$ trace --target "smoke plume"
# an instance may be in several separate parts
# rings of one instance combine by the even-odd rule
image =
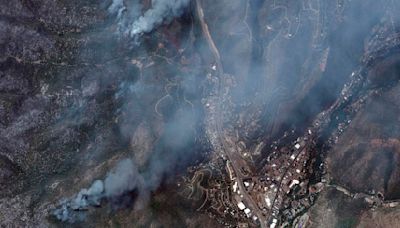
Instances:
[[[138,187],[141,181],[141,177],[136,167],[130,159],[126,159],[119,162],[116,168],[110,172],[104,180],[105,192],[104,192],[106,197],[111,197],[120,195],[125,192],[133,190]]]
[[[108,10],[112,14],[116,14],[119,27],[121,32],[130,35],[132,38],[142,33],[151,32],[155,27],[161,25],[164,21],[169,21],[175,17],[180,16],[185,8],[190,4],[190,0],[152,0],[152,8],[148,9],[141,17],[140,15],[142,8],[138,0],[129,1],[125,3],[121,0],[114,0]]]
[[[114,200],[128,192],[137,191],[143,202],[150,193],[158,188],[165,175],[170,175],[176,165],[182,162],[185,156],[183,155],[188,151],[187,146],[191,144],[191,141],[194,137],[194,123],[197,122],[199,117],[196,112],[190,109],[183,109],[178,111],[168,119],[164,132],[159,143],[155,146],[155,150],[152,154],[146,168],[141,173],[132,160],[128,159],[121,160],[106,176],[104,180],[96,180],[89,189],[83,189],[75,196],[69,199],[62,200],[59,207],[53,213],[60,221],[72,223],[78,221],[82,221],[85,217],[83,211],[87,210],[91,207],[96,207],[100,205],[102,199]]]
[[[124,34],[124,33],[129,34],[129,29],[132,22],[136,20],[141,16],[142,6],[138,0],[125,1],[121,0],[113,0],[112,4],[109,6],[108,11],[111,15],[115,15],[118,27],[118,32]]]
[[[234,76],[238,85],[232,93],[234,103],[239,104],[243,103],[243,111],[238,104],[237,111],[241,117],[237,133],[249,140],[243,144],[251,145],[255,141],[266,142],[278,137],[286,128],[304,130],[318,113],[333,102],[347,78],[359,63],[358,56],[362,55],[365,46],[359,40],[369,34],[378,17],[371,17],[369,10],[361,15],[359,3],[355,2],[346,5],[349,15],[357,15],[336,27],[332,33],[329,23],[313,15],[313,11],[302,12],[301,19],[282,16],[272,10],[263,12],[260,8],[269,9],[268,1],[249,1],[249,12],[233,12],[241,7],[226,7],[226,1],[216,1],[209,4],[218,15],[219,21],[210,24],[210,31],[219,31],[219,34],[229,34],[229,40],[226,35],[213,36],[219,47],[225,71]],[[162,124],[155,140],[149,140],[152,145],[148,160],[138,169],[133,161],[129,159],[122,160],[101,180],[97,180],[87,189],[82,189],[74,196],[61,202],[54,214],[59,220],[72,223],[83,220],[85,215],[84,211],[99,206],[106,201],[113,201],[133,191],[142,199],[158,188],[163,180],[171,174],[176,166],[183,164],[182,160],[194,157],[187,151],[195,151],[187,146],[195,139],[196,124],[200,123],[201,109],[199,102],[191,102],[201,100],[203,92],[196,80],[196,71],[202,71],[202,53],[191,58],[190,48],[182,55],[181,62],[187,62],[186,72],[171,66],[142,70],[146,66],[164,64],[159,58],[148,58],[147,47],[143,45],[135,50],[139,56],[127,54],[132,63],[128,69],[136,69],[137,72],[130,70],[121,73],[132,75],[132,79],[122,78],[114,94],[118,109],[113,115],[117,117],[121,138],[130,139],[136,126],[144,122],[150,123],[154,121],[149,113],[155,111]],[[158,26],[180,16],[191,0],[152,0],[150,8],[145,11],[140,0],[113,0],[107,11],[115,18],[119,33],[133,38],[152,31]],[[163,34],[164,40],[155,52],[164,59],[173,62],[175,48],[183,43],[185,39],[180,40],[172,34]],[[84,93],[93,98],[98,85],[89,86],[96,78],[89,78],[87,83],[83,83]],[[321,8],[334,9],[337,5],[326,0]],[[177,75],[165,79],[152,76],[169,70],[165,75]],[[249,15],[248,21],[232,17],[233,15]],[[284,20],[291,21],[287,29],[280,29]],[[172,47],[164,57],[163,48],[170,43]],[[367,0],[364,7],[368,10],[375,1]],[[99,149],[108,150],[102,145],[97,143]],[[114,76],[102,81],[116,80]],[[348,49],[353,51],[354,57],[349,55]],[[119,69],[123,64],[111,66]],[[201,41],[196,41],[196,45],[201,46]],[[293,50],[294,54],[286,55]],[[100,153],[96,149],[93,154]],[[193,33],[198,34],[195,28]]]
[[[60,221],[71,223],[85,220],[85,212],[93,207],[101,206],[103,200],[112,203],[121,199],[128,193],[133,192],[137,193],[139,199],[135,206],[145,201],[151,192],[157,189],[162,181],[170,175],[175,167],[184,163],[185,155],[188,150],[187,146],[193,143],[196,128],[195,124],[199,122],[200,110],[191,106],[187,101],[183,101],[181,95],[190,96],[197,92],[189,85],[185,85],[169,96],[174,100],[172,106],[160,111],[164,124],[162,131],[152,150],[151,154],[144,167],[140,166],[140,172],[134,161],[127,159],[121,160],[112,170],[108,172],[103,180],[95,180],[89,188],[80,190],[75,196],[61,201],[57,209],[53,211],[53,215]],[[134,37],[146,32],[150,32],[157,26],[182,14],[185,7],[189,4],[190,0],[153,0],[151,8],[141,15],[142,7],[139,0],[124,1],[120,0],[114,0],[108,8],[108,12],[116,16],[119,30],[122,34]],[[121,82],[121,86],[115,92],[115,100],[122,104],[114,113],[118,117],[121,137],[129,140],[136,123],[144,116],[146,110],[139,107],[153,105],[146,103],[140,104],[140,100],[149,96],[149,92],[156,89],[141,81],[132,82],[128,80]],[[195,85],[194,75],[185,75],[182,79],[183,83]],[[141,57],[147,53],[143,52]]]
[[[54,215],[61,221],[66,222],[73,223],[84,219],[84,213],[81,212],[92,207],[100,206],[101,200],[105,198],[111,198],[122,195],[123,193],[128,192],[140,187],[140,183],[142,182],[141,177],[134,163],[129,159],[124,159],[118,163],[116,167],[108,173],[104,181],[100,180],[95,180],[89,189],[82,189],[76,196],[69,199],[65,199],[60,202],[60,207],[54,211]]]

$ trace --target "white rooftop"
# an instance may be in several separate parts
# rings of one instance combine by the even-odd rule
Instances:
[[[247,207],[244,211],[246,214],[247,215],[252,211],[248,208]]]
[[[241,202],[238,203],[238,208],[241,210],[245,209],[247,207]]]

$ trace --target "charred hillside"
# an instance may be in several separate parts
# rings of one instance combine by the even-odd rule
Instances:
[[[104,1],[16,0],[0,2],[0,224],[5,227],[132,227],[364,227],[397,227],[400,191],[399,88],[400,66],[399,4],[390,0],[375,1],[371,0],[334,1],[312,0],[292,1],[252,0],[110,0]]]

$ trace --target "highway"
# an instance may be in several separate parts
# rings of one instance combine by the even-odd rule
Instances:
[[[219,52],[213,40],[204,17],[204,13],[201,4],[200,0],[196,0],[196,9],[201,26],[203,34],[208,44],[210,49],[214,56],[216,67],[216,76],[218,79],[218,84],[215,92],[217,97],[214,101],[219,101],[214,104],[216,109],[212,114],[214,118],[209,118],[214,120],[214,131],[216,131],[217,139],[218,142],[222,147],[223,152],[231,162],[234,173],[237,179],[238,187],[240,192],[243,197],[241,198],[246,207],[250,209],[252,214],[258,217],[258,219],[262,228],[264,228],[268,226],[264,216],[263,217],[262,211],[258,208],[257,204],[249,194],[246,190],[243,184],[243,179],[246,178],[240,170],[240,168],[244,168],[250,170],[245,161],[239,156],[237,151],[235,150],[236,146],[234,145],[229,145],[228,141],[226,140],[224,132],[222,128],[224,110],[222,108],[222,103],[224,99],[224,95],[222,91],[224,90],[224,81],[226,76],[224,72]],[[219,147],[218,145],[213,145],[215,149]]]

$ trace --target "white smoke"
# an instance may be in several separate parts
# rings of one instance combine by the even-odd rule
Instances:
[[[102,199],[112,199],[134,190],[138,190],[142,198],[145,198],[148,193],[158,187],[164,174],[174,165],[179,156],[179,154],[173,152],[182,148],[190,134],[187,128],[194,121],[191,111],[178,116],[166,125],[167,134],[166,145],[170,150],[170,154],[161,154],[161,150],[152,157],[148,170],[141,174],[131,159],[126,159],[119,162],[116,167],[107,174],[104,180],[98,180],[94,181],[90,188],[80,190],[78,194],[71,198],[62,200],[58,208],[53,213],[60,221],[73,223],[84,219],[86,214],[81,212],[87,210],[91,207],[100,206]],[[108,9],[109,13],[115,15],[118,23],[119,32],[135,37],[143,33],[150,32],[157,26],[182,14],[184,9],[189,5],[190,0],[153,0],[151,8],[141,15],[142,7],[139,0],[114,0]],[[174,139],[167,138],[174,137]]]
[[[140,3],[140,0],[131,0],[127,1],[121,0],[113,0],[112,4],[109,6],[108,11],[111,15],[116,15],[116,19],[118,27],[118,32],[124,34],[129,34],[130,26],[132,22],[133,21],[137,20],[141,15],[142,7]]]
[[[121,33],[129,34],[132,38],[140,34],[150,32],[157,26],[161,25],[164,21],[169,21],[175,17],[180,16],[185,8],[190,4],[190,0],[152,0],[152,8],[148,9],[141,17],[140,15],[142,8],[138,0],[127,1],[125,2],[122,0],[114,0],[108,10],[112,14],[117,14],[117,19],[120,31]]]
[[[99,206],[101,200],[103,196],[104,188],[103,182],[100,180],[96,180],[89,189],[82,189],[74,198],[61,201],[61,207],[55,210],[54,215],[60,220],[64,222],[68,221],[69,222],[74,223],[72,222],[83,220],[84,215],[80,213],[75,213],[72,211],[85,210],[90,206]]]
[[[104,190],[104,186],[102,181],[100,180],[96,180],[89,189],[82,189],[78,194],[71,202],[71,208],[74,209],[84,209],[88,207],[89,206],[95,205],[99,205]]]
[[[95,180],[89,189],[82,189],[76,196],[69,199],[65,199],[60,202],[60,207],[56,209],[53,213],[60,221],[73,223],[84,219],[84,214],[80,213],[84,210],[88,210],[90,207],[99,206],[103,198],[111,198],[119,196],[126,192],[128,192],[141,187],[141,178],[142,178],[132,160],[128,159],[121,160],[114,169],[108,173],[104,181],[100,180]]]

